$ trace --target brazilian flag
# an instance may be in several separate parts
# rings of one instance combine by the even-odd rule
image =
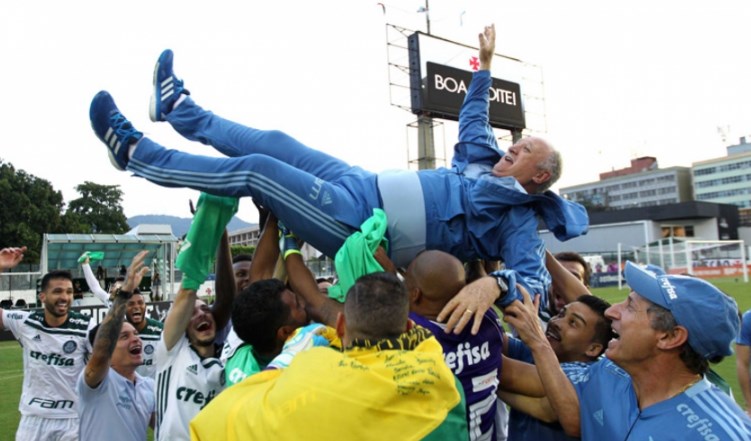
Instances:
[[[296,355],[289,367],[283,370],[269,370],[256,374],[225,390],[210,402],[190,423],[192,440],[370,440],[388,441],[417,440],[468,440],[464,398],[461,387],[444,361],[441,346],[433,336],[420,340],[412,349],[372,347],[351,349],[341,352],[330,348],[316,347]]]

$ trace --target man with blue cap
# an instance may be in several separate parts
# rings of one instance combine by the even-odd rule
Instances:
[[[658,274],[628,262],[625,271],[626,281],[632,290],[624,301],[614,305],[606,311],[616,337],[609,342],[604,358],[590,367],[588,379],[575,385],[567,381],[537,321],[534,306],[526,293],[524,304],[517,301],[504,310],[506,320],[519,330],[523,340],[530,346],[550,403],[567,433],[588,440],[751,440],[751,419],[725,394],[705,379],[710,363],[717,363],[724,357],[732,354],[731,345],[739,329],[738,309],[734,300],[706,281],[689,276]]]

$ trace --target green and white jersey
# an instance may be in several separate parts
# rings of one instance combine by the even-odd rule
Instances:
[[[164,324],[161,322],[150,318],[146,318],[146,326],[139,334],[143,344],[142,357],[143,355],[143,364],[136,369],[136,372],[142,376],[154,379],[156,374],[156,360],[155,362],[157,344],[161,338]]]
[[[240,382],[249,376],[259,372],[266,368],[271,359],[267,360],[263,360],[258,358],[255,353],[252,346],[240,339],[232,328],[228,335],[220,358],[225,367],[225,377],[226,381],[225,388]]]
[[[229,325],[230,329],[224,343],[220,357],[221,362],[226,365],[227,360],[232,357],[237,349],[244,344],[244,341],[239,338],[233,328],[231,323],[231,321]]]
[[[23,348],[23,357],[24,377],[19,410],[22,414],[54,419],[65,418],[77,418],[78,397],[75,388],[77,378],[84,368],[92,349],[87,336],[89,331],[94,325],[89,316],[70,311],[66,321],[60,327],[50,327],[45,322],[43,312],[3,310],[3,324],[6,329],[10,330]]]
[[[190,441],[189,423],[213,398],[223,390],[225,382],[223,363],[217,357],[202,358],[193,348],[184,334],[169,352],[162,338],[159,342],[156,351],[157,382],[156,387],[156,416],[155,439],[159,441]]]

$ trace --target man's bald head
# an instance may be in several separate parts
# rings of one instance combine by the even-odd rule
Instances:
[[[443,307],[465,284],[465,272],[462,263],[455,257],[442,251],[434,250],[429,250],[421,253],[412,261],[407,270],[406,277],[406,282],[410,297],[410,310],[429,318],[434,317]]]

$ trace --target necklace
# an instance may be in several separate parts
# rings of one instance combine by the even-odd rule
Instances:
[[[678,392],[671,397],[672,398],[685,392],[694,385],[699,382],[702,378],[701,374],[696,374],[696,378],[687,384]]]

